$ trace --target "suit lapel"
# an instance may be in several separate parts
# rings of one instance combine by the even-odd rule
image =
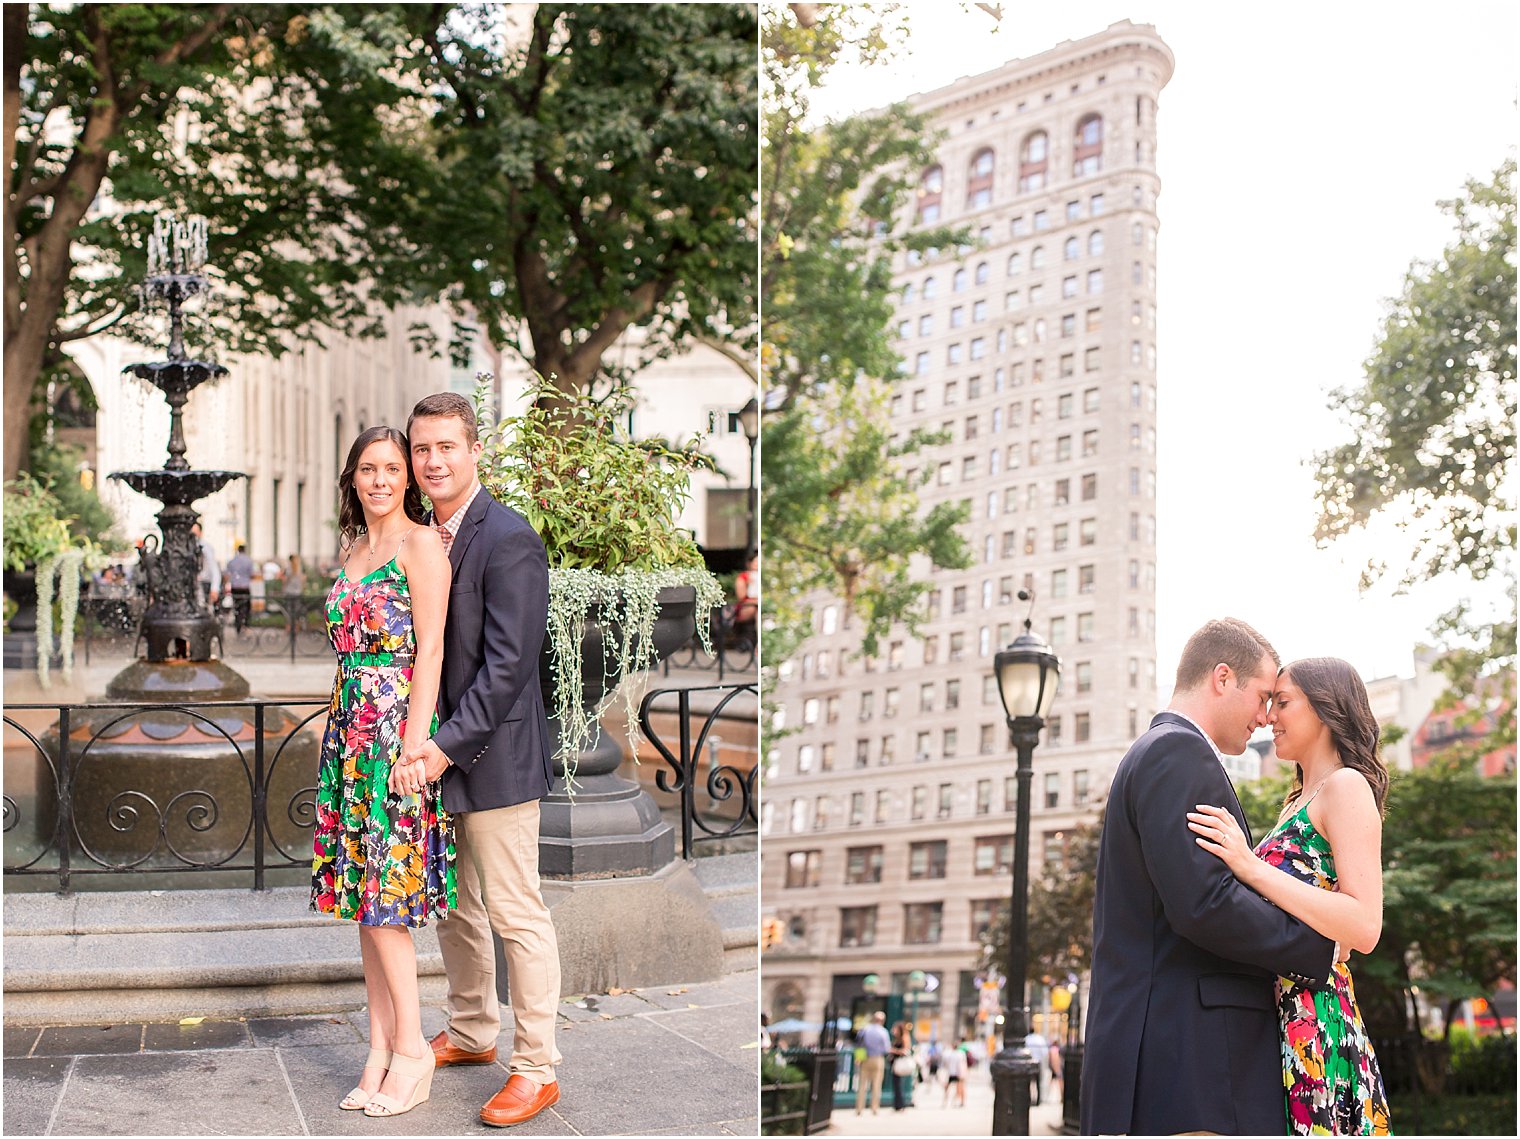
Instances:
[[[1247,820],[1234,788],[1233,782],[1225,771],[1227,785],[1230,790],[1230,803],[1227,805],[1241,827],[1249,845],[1254,847],[1255,843]],[[1157,712],[1156,721],[1165,718],[1166,722],[1182,726],[1200,735],[1204,734],[1201,729],[1189,719],[1168,711]],[[1215,749],[1205,735],[1205,742],[1210,744],[1210,751]]]
[[[464,555],[485,517],[493,500],[483,486],[471,504],[451,545],[449,557],[453,576],[456,580]]]

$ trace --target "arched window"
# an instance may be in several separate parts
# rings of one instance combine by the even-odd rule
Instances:
[[[1035,246],[1031,252],[1030,259],[1030,265],[1031,269],[1039,269],[1045,266],[1045,255],[1043,246]]]
[[[921,176],[917,197],[915,216],[917,222],[927,224],[937,222],[941,215],[943,183],[943,168],[937,164],[926,169]]]
[[[915,299],[916,291],[913,282],[909,282],[903,286],[901,297],[902,303],[910,303]]]
[[[1080,244],[1077,237],[1071,236],[1065,240],[1063,251],[1063,258],[1066,260],[1072,260],[1077,259],[1080,254]]]
[[[932,299],[936,294],[936,279],[931,275],[924,279],[921,292],[924,299]]]
[[[1083,117],[1079,122],[1076,129],[1073,168],[1073,176],[1081,177],[1099,173],[1101,166],[1103,135],[1102,117],[1094,113]]]
[[[974,283],[978,285],[987,284],[989,273],[989,264],[985,261],[977,264],[974,274]]]
[[[1009,256],[1007,264],[1007,275],[1011,277],[1017,275],[1022,272],[1023,264],[1023,259],[1022,254],[1015,252]]]
[[[1026,136],[1020,152],[1018,188],[1021,193],[1041,189],[1046,185],[1048,165],[1048,135],[1041,130]]]
[[[1088,241],[1088,255],[1093,256],[1100,255],[1103,251],[1103,235],[1101,230],[1095,230],[1090,233]]]
[[[992,148],[982,148],[974,154],[968,167],[966,205],[968,209],[979,209],[991,205],[995,163],[994,154]]]
[[[952,284],[952,288],[954,292],[961,292],[965,290],[967,286],[967,271],[963,268],[958,268],[953,275]]]

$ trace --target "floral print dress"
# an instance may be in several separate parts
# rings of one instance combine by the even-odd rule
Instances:
[[[1306,1135],[1391,1135],[1389,1111],[1380,1072],[1355,999],[1350,971],[1344,962],[1334,963],[1330,984],[1304,985],[1280,976],[1277,982],[1288,1134]],[[1256,856],[1294,877],[1326,890],[1338,889],[1331,846],[1310,820],[1307,801],[1257,844]]]
[[[430,913],[443,918],[456,904],[455,851],[452,824],[440,804],[440,784],[429,784],[421,794],[396,795],[387,787],[391,768],[401,757],[415,650],[410,591],[404,574],[394,559],[355,583],[342,572],[326,600],[328,635],[339,661],[319,760],[311,909],[368,925],[423,926]]]

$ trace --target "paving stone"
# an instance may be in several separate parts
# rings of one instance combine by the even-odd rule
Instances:
[[[578,1001],[560,1001],[559,1014],[572,1023],[596,1021],[635,1015],[650,1011],[650,1005],[643,995],[643,989],[636,992],[627,992],[614,996],[590,994]]]
[[[505,1132],[479,1122],[480,1107],[506,1083],[509,1073],[501,1064],[436,1069],[428,1102],[406,1114],[406,1119],[389,1124],[338,1108],[338,1101],[352,1088],[362,1068],[365,1052],[361,1046],[348,1049],[302,1048],[281,1052],[292,1084],[305,1111],[307,1126],[313,1134],[375,1136],[378,1129],[388,1128],[388,1133],[416,1135],[501,1135]],[[511,1128],[511,1135],[569,1135],[575,1132],[552,1108],[527,1123]]]
[[[752,984],[741,997],[723,981],[686,985],[653,986],[636,990],[640,996],[657,1009],[687,1009],[692,1006],[705,1007],[736,1004],[741,1001],[754,1002],[756,995]]]
[[[252,1042],[245,1023],[241,1021],[205,1020],[198,1024],[158,1023],[145,1025],[144,1051],[177,1051],[250,1047]]]
[[[40,1035],[41,1029],[34,1027],[22,1027],[4,1026],[4,1054],[6,1058],[27,1056]]]
[[[634,1017],[602,1022],[596,1026],[574,1026],[558,1035],[564,1062],[558,1070],[562,1098],[555,1109],[578,1133],[592,1135],[621,1135],[649,1129],[650,1125],[684,1127],[683,1134],[710,1135],[720,1123],[753,1115],[758,1087],[753,1072],[716,1056],[712,1051],[649,1023],[652,1017]]]
[[[51,1114],[72,1062],[72,1057],[44,1057],[35,1059],[9,1058],[4,1062],[3,1100],[3,1131],[5,1135],[41,1135],[46,1133]]]
[[[43,1028],[41,1036],[33,1050],[33,1056],[61,1056],[135,1053],[140,1051],[144,1026],[140,1024],[118,1024],[102,1026],[64,1026]]]
[[[289,1048],[324,1046],[344,1047],[362,1039],[347,1016],[256,1018],[246,1022],[255,1046]]]
[[[758,1088],[760,1050],[757,1024],[751,1023],[749,1015],[735,1015],[741,1005],[676,1011],[649,1014],[646,1019],[703,1047],[732,1064],[748,1070],[754,1086]]]
[[[294,1103],[278,1058],[273,1051],[247,1048],[174,1053],[81,1057],[76,1063],[53,1121],[54,1133],[80,1135],[277,1135],[306,1133],[301,1112]]]

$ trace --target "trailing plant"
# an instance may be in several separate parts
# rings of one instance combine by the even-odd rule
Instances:
[[[72,681],[74,628],[78,610],[81,578],[89,553],[88,549],[75,547],[45,558],[36,565],[37,625],[36,631],[38,651],[37,670],[39,682],[43,688],[50,687],[50,660],[52,653],[52,617],[55,576],[58,583],[58,598],[60,609],[60,637],[61,673],[66,684]]]
[[[37,596],[37,669],[40,685],[48,688],[53,643],[52,618],[55,578],[58,583],[57,597],[61,605],[60,620],[62,671],[66,683],[72,678],[74,628],[78,609],[81,574],[86,567],[100,559],[96,546],[88,538],[76,538],[70,533],[69,522],[55,493],[24,471],[4,491],[4,568],[19,571],[34,565]]]
[[[705,436],[698,435],[679,448],[664,440],[632,440],[625,427],[633,396],[625,388],[598,402],[587,393],[566,394],[541,376],[529,393],[530,402],[521,414],[496,420],[488,407],[493,377],[478,376],[475,401],[483,448],[477,467],[482,484],[500,501],[522,514],[544,540],[549,566],[548,638],[555,673],[551,714],[559,721],[567,784],[573,780],[573,758],[596,741],[600,718],[618,679],[648,670],[658,661],[653,635],[661,589],[689,585],[696,593],[695,626],[705,649],[712,651],[706,614],[724,599],[721,584],[706,570],[694,537],[679,525],[681,509],[689,498],[692,471],[713,466],[701,449]],[[595,619],[602,633],[604,699],[588,710],[581,642],[588,619]],[[616,685],[622,692],[630,745],[636,758],[638,683]]]

